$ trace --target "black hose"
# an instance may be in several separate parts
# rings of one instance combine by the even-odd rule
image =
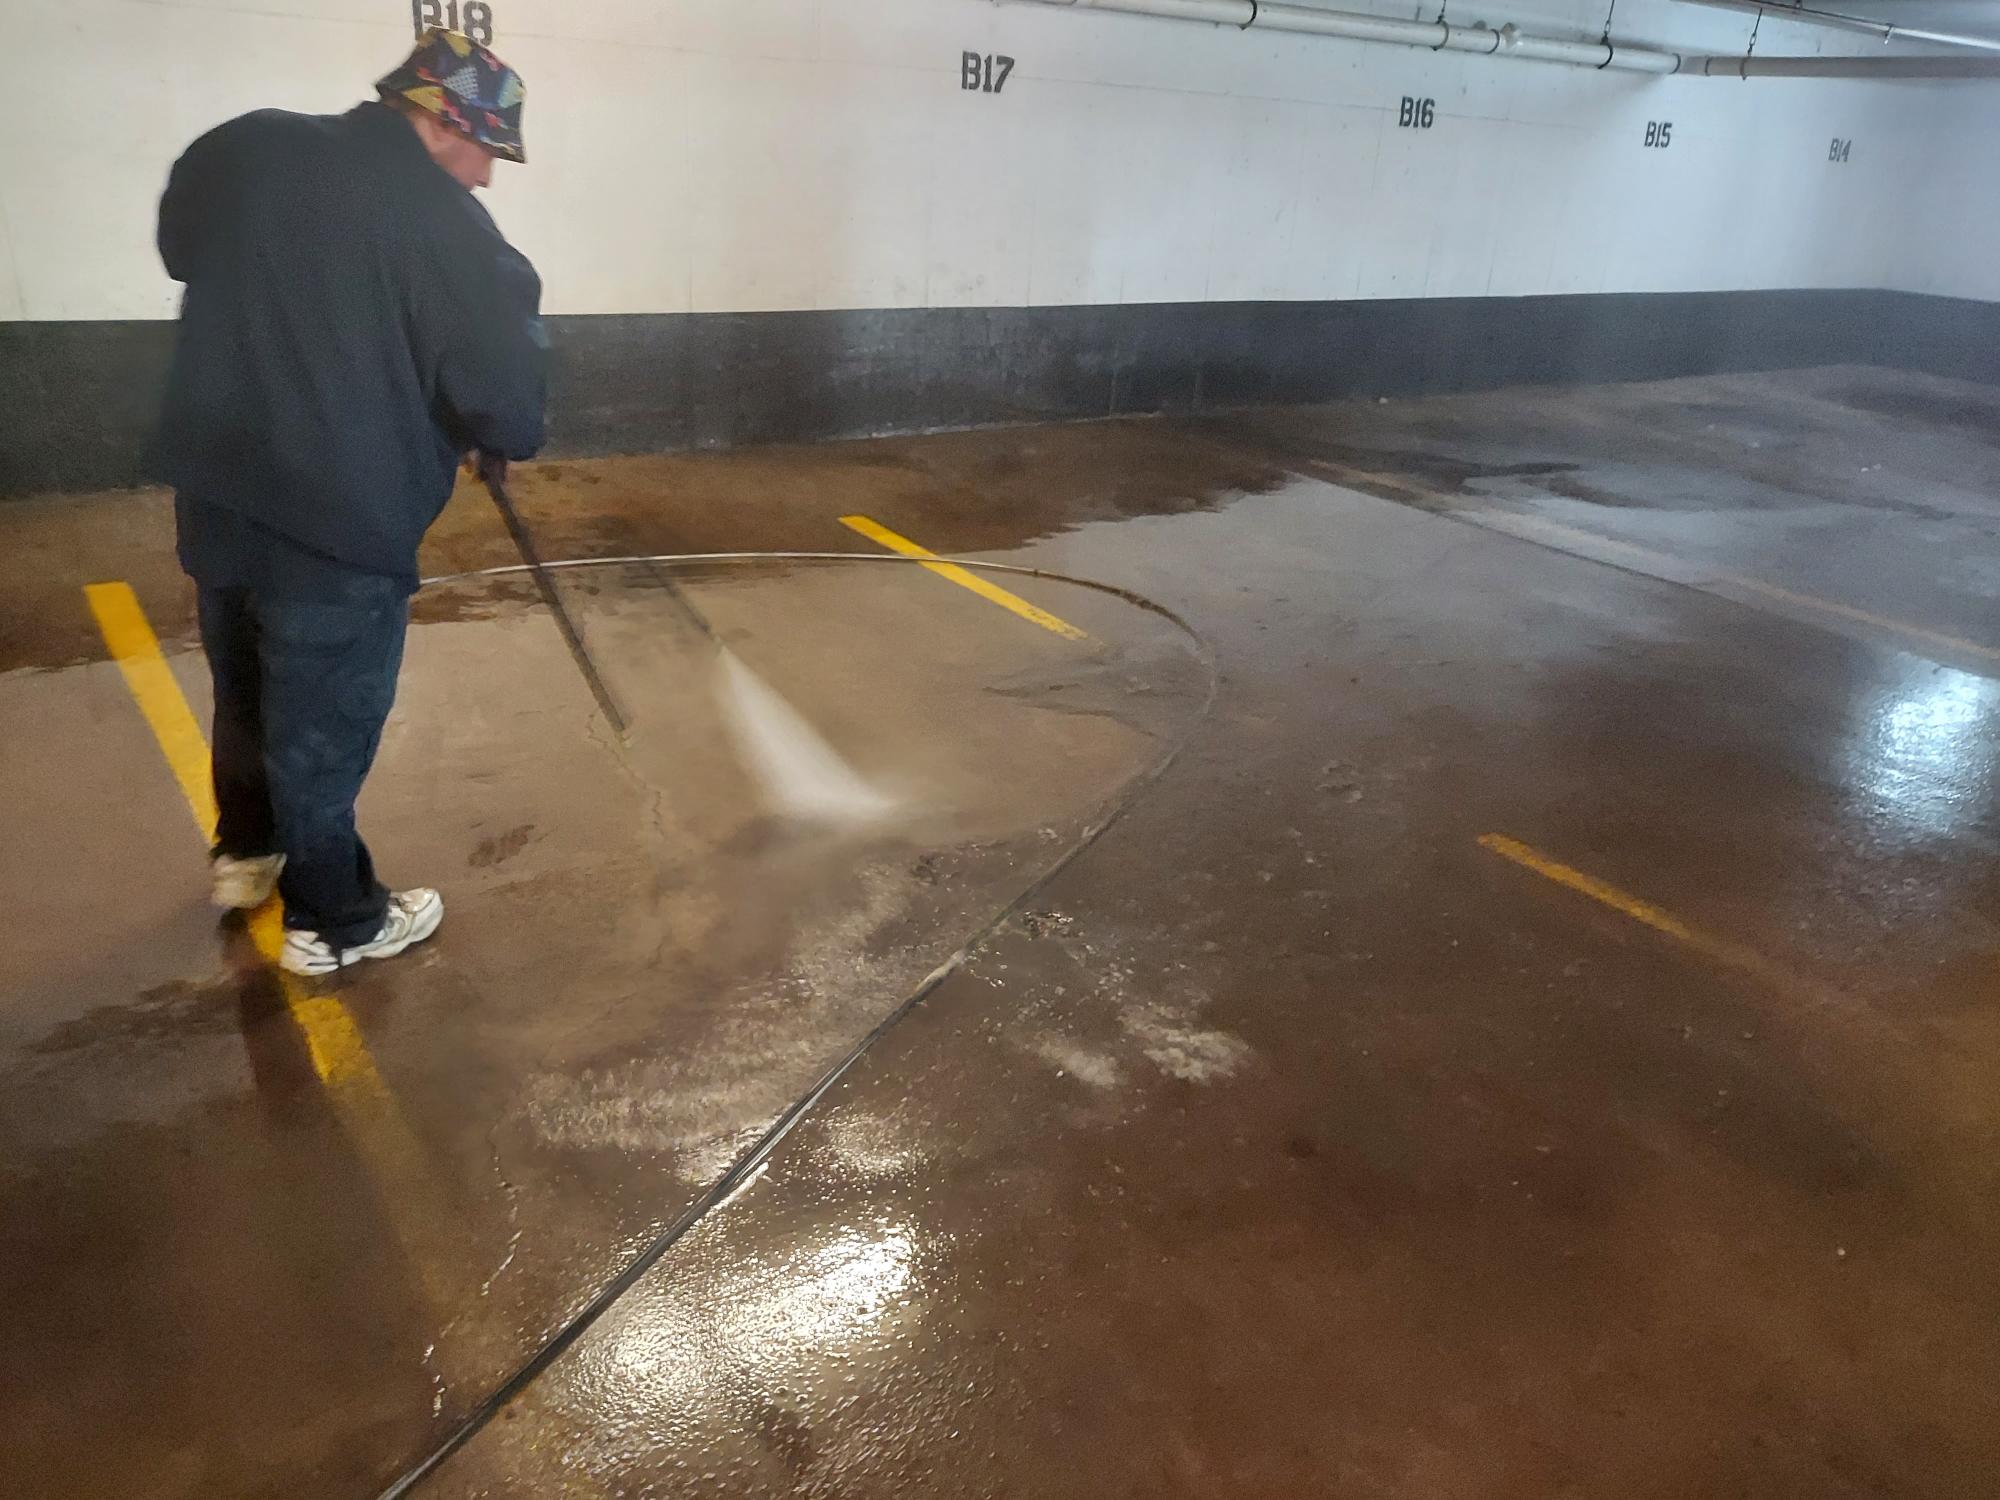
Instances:
[[[1213,650],[1205,638],[1176,611],[1124,587],[1023,565],[865,553],[803,552],[735,552],[568,560],[544,565],[547,569],[646,564],[668,569],[678,565],[783,561],[917,565],[945,560],[963,568],[1047,579],[1108,594],[1171,623],[1188,639],[1207,675],[1203,701],[1181,735],[1107,799],[1079,839],[992,916],[784,1111],[701,1195],[425,1455],[380,1493],[378,1500],[400,1500],[409,1495],[540,1376],[707,1215],[734,1193],[770,1158],[780,1143],[879,1041],[967,963],[973,953],[1109,830],[1177,761],[1214,705],[1219,681]],[[521,566],[483,569],[424,580],[424,586],[520,573]]]

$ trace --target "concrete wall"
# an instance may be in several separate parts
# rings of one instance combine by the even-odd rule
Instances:
[[[1934,158],[1938,90],[1904,84],[1664,79],[970,0],[494,0],[495,46],[529,77],[530,168],[503,172],[490,201],[547,276],[550,310],[569,314],[1011,306],[1898,285],[1908,244],[1906,202]],[[171,158],[199,130],[251,106],[342,109],[397,56],[411,28],[408,0],[0,0],[0,319],[171,317],[175,294],[150,255],[150,211]],[[1751,19],[1657,0],[1623,0],[1619,38],[1736,52]],[[1458,0],[1453,15],[1585,38],[1603,26],[1602,0]],[[961,88],[965,50],[1019,60],[998,96]],[[1852,45],[1853,38],[1767,22],[1758,44],[1766,53]],[[1403,96],[1436,100],[1432,129],[1398,127]],[[1672,122],[1669,149],[1645,148],[1648,123]],[[1827,160],[1835,136],[1855,141],[1847,163]]]
[[[502,167],[489,203],[543,272],[560,355],[556,433],[572,448],[742,440],[1187,405],[1229,399],[1653,373],[1894,352],[1898,314],[1868,288],[1996,296],[1991,258],[1942,256],[1924,217],[1953,210],[1936,184],[1977,178],[1962,137],[1968,90],[1830,81],[1666,79],[976,0],[491,0],[495,47],[527,75],[529,167]],[[250,107],[346,108],[405,50],[413,23],[409,0],[0,0],[0,392],[20,414],[0,437],[0,491],[128,480],[177,300],[151,250],[152,207],[172,157],[201,129]],[[1615,37],[1687,50],[1741,51],[1751,18],[1659,0],[1620,0]],[[1607,0],[1448,0],[1451,15],[1579,39],[1602,30]],[[1760,53],[1867,50],[1852,37],[1765,21]],[[1017,60],[1000,93],[963,88],[965,52]],[[1430,129],[1400,125],[1404,97],[1434,100]],[[1645,144],[1658,122],[1672,122],[1668,148]],[[1766,297],[1802,289],[1849,301]]]
[[[1937,144],[1923,170],[1908,233],[1892,284],[1908,291],[2000,303],[2000,139],[2000,84],[1957,84],[1936,91],[1931,107]]]

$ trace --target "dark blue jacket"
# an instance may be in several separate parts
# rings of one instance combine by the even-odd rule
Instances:
[[[183,495],[182,521],[220,507],[325,558],[414,581],[417,545],[451,493],[457,461],[471,448],[516,460],[532,457],[543,444],[545,352],[538,315],[540,280],[471,194],[431,161],[411,126],[384,105],[369,102],[337,117],[262,111],[231,120],[195,142],[175,165],[160,207],[158,243],[167,271],[186,286],[175,356],[150,467]]]

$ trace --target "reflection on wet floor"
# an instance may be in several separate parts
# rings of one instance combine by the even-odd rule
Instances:
[[[916,567],[858,565],[719,570],[692,586],[722,635],[898,804],[894,820],[830,827],[775,815],[732,744],[705,657],[648,567],[577,570],[563,582],[634,723],[629,744],[609,742],[555,632],[535,609],[506,603],[511,579],[453,584],[459,623],[432,623],[414,633],[402,700],[363,808],[385,866],[457,869],[451,931],[407,964],[354,973],[336,1001],[359,1017],[411,1123],[385,1150],[369,1109],[332,1113],[372,1201],[352,1218],[381,1238],[371,1258],[417,1297],[406,1336],[436,1394],[399,1412],[403,1437],[378,1445],[371,1472],[417,1450],[428,1423],[458,1417],[737,1156],[771,1119],[1050,862],[1193,715],[1207,682],[1184,637],[1116,600],[1075,601],[1093,629],[1085,643],[1052,637],[945,588]],[[73,1084],[76,1070],[175,1069],[195,1014],[205,1035],[240,1041],[266,1107],[310,1106],[319,1079],[268,973],[231,928],[205,957],[199,919],[147,962],[136,1005],[106,994],[28,1042],[31,1070],[13,1079],[10,1136],[43,1143],[12,1162],[24,1192],[61,1217],[78,1159],[52,1155],[48,1114],[72,1120],[73,1152],[131,1154]],[[243,1369],[331,1413],[355,1414],[347,1391],[316,1388],[317,1337],[278,1319],[276,1345],[250,1336]],[[107,1276],[104,1253],[7,1265],[20,1297],[71,1305]],[[49,1344],[23,1343],[56,1387],[91,1384],[94,1373],[52,1328]],[[241,1159],[241,1150],[169,1106],[156,1116],[175,1148]],[[30,977],[16,1018],[71,1003],[75,977],[61,969]],[[199,843],[181,825],[187,892],[199,881]],[[220,1104],[239,1088],[221,1055],[208,1098]],[[56,1419],[37,1443],[52,1456],[78,1434]],[[278,1298],[290,1263],[245,1273]],[[135,753],[128,765],[169,797],[173,782]],[[66,691],[59,673],[34,679],[38,702]],[[103,1419],[136,1430],[138,1416],[115,1405]],[[260,1197],[254,1179],[221,1190]],[[142,1336],[135,1360],[160,1357]]]
[[[1991,808],[2000,777],[2000,678],[1976,675],[1936,665],[1913,664],[1906,685],[1865,707],[1867,720],[1852,758],[1860,789],[1890,810],[1913,838],[1950,838],[1961,834]]]
[[[1724,572],[1991,648],[1993,448],[1934,381],[1843,371],[709,456],[560,463],[524,474],[519,498],[550,552],[871,548],[839,518],[862,514],[939,553],[986,550],[1157,596],[1214,643],[1220,694],[1182,761],[843,1076],[770,1156],[421,1487],[435,1496],[906,1494],[1974,1494],[2000,1465],[1995,1296],[2000,842],[1997,674],[1913,635],[1728,591]],[[561,581],[636,728],[628,746],[608,738],[559,639],[518,577],[461,580],[422,598],[402,700],[363,813],[388,871],[445,886],[452,916],[434,948],[351,976],[336,993],[396,1107],[404,1144],[385,1151],[336,1093],[246,938],[202,909],[199,839],[118,673],[91,643],[81,583],[130,578],[199,717],[205,693],[150,500],[0,513],[38,574],[9,597],[0,750],[12,826],[0,863],[0,1306],[0,1490],[42,1496],[368,1495],[427,1452],[678,1219],[861,1035],[1061,859],[1201,707],[1207,667],[1165,620],[1045,579],[1003,581],[1088,637],[1070,640],[916,566],[783,564],[684,573],[729,648],[899,809],[893,819],[829,830],[772,815],[733,748],[701,640],[643,566],[577,568]],[[1483,527],[1501,513],[1684,559],[1674,580]],[[444,568],[511,562],[495,522],[461,497],[433,549]]]

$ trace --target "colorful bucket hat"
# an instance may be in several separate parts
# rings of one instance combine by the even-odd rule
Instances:
[[[521,77],[486,47],[461,34],[434,27],[426,31],[407,60],[375,85],[383,99],[402,98],[434,115],[503,158],[518,163],[525,161],[520,125],[526,89]]]

